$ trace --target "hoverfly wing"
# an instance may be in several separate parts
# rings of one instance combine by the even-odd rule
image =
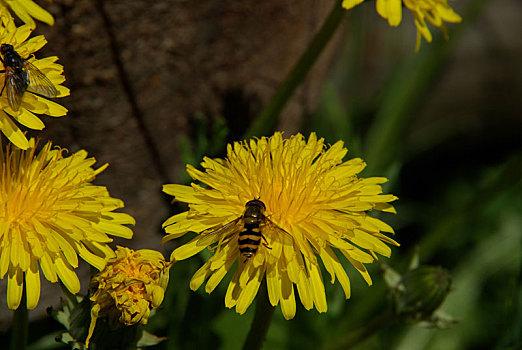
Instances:
[[[6,80],[5,85],[9,106],[15,111],[19,110],[23,95],[27,88],[27,82],[24,75],[20,75],[15,73],[12,69],[8,68],[6,71]]]
[[[241,223],[242,216],[241,216],[224,225],[219,225],[208,229],[203,231],[199,235],[202,237],[197,241],[197,246],[208,246],[214,243],[219,239],[220,234],[223,238],[241,230],[242,222]]]
[[[267,218],[265,218],[265,222],[264,223],[265,227],[273,231],[278,232],[284,235],[285,235],[293,240],[293,236],[288,232],[279,226],[269,219]]]
[[[278,246],[280,247],[271,253],[277,256],[281,254],[284,245],[294,245],[295,243],[294,237],[287,231],[280,227],[269,219],[265,217],[264,226],[264,231],[271,230],[272,234],[276,234],[281,235],[280,242],[283,244]],[[266,237],[262,236],[265,241],[267,241]],[[267,248],[272,249],[271,246]]]
[[[29,84],[28,88],[32,91],[45,97],[52,98],[58,96],[59,92],[51,81],[36,67],[31,63],[27,61],[24,61],[24,70],[27,74],[27,80]]]

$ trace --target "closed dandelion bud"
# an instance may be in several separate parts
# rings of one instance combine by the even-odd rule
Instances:
[[[439,307],[445,299],[450,290],[451,284],[451,276],[447,270],[437,266],[422,266],[407,272],[403,276],[401,282],[396,288],[396,309],[398,314],[411,321],[418,321],[428,319]]]
[[[152,309],[159,307],[163,300],[165,291],[168,283],[169,270],[172,264],[165,261],[162,254],[156,251],[143,249],[136,251],[120,246],[116,251],[116,257],[109,260],[105,268],[91,279],[91,289],[93,293],[90,299],[93,303],[91,310],[91,321],[86,342],[88,348],[98,318],[103,318],[107,321],[97,333],[107,333],[125,326],[132,326],[125,328],[129,331],[138,330],[135,326],[147,323]],[[136,338],[127,333],[122,341]],[[95,337],[100,340],[106,337]],[[123,334],[121,330],[116,334]]]

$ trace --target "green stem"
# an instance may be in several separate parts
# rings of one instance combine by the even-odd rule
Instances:
[[[275,308],[270,304],[266,284],[264,281],[261,285],[257,298],[255,313],[251,327],[242,349],[245,350],[257,350],[261,349],[266,337],[272,318]]]
[[[14,312],[13,323],[11,333],[10,350],[23,350],[27,348],[28,328],[28,314],[26,298],[25,286],[24,284],[24,288],[21,302],[19,306]]]
[[[515,311],[515,315],[513,324],[513,328],[511,332],[511,344],[521,344],[522,342],[522,299],[522,257],[519,257],[520,261],[519,277],[518,279],[516,291],[518,291],[518,298],[514,297]],[[521,246],[522,244],[522,236],[521,238]],[[522,250],[522,245],[520,249]]]
[[[349,349],[367,339],[371,336],[377,333],[383,329],[389,326],[398,319],[394,312],[390,309],[377,316],[372,320],[362,327],[359,328],[352,331],[345,336],[332,343],[327,345],[323,350],[336,350]]]
[[[339,26],[347,11],[341,7],[339,0],[335,4],[328,17],[322,26],[283,83],[281,84],[268,104],[247,131],[244,136],[246,138],[265,135],[275,128],[278,116],[297,88],[303,81],[321,53]]]

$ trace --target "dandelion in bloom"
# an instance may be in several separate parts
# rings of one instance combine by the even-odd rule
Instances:
[[[104,269],[91,279],[91,288],[95,292],[89,299],[94,302],[91,311],[91,321],[86,342],[88,348],[90,338],[93,334],[97,319],[103,316],[107,317],[109,324],[116,329],[120,325],[127,325],[146,324],[152,308],[156,308],[160,306],[163,300],[165,291],[167,287],[169,278],[169,270],[172,264],[165,261],[163,255],[157,251],[144,249],[136,251],[123,247],[118,247],[116,251],[116,257],[110,259]]]
[[[25,24],[30,26],[33,30],[36,26],[34,19],[41,21],[50,25],[54,25],[54,19],[50,13],[31,0],[0,0],[0,7],[3,7],[6,12],[8,6]]]
[[[34,130],[42,130],[46,125],[34,114],[44,114],[54,117],[65,116],[68,109],[42,96],[54,96],[61,97],[69,95],[69,89],[61,85],[65,80],[63,73],[63,66],[56,63],[59,57],[53,56],[41,59],[36,59],[33,54],[46,44],[46,40],[42,35],[29,38],[32,30],[28,24],[17,28],[9,14],[5,15],[3,11],[0,26],[1,50],[3,65],[0,75],[0,81],[3,87],[0,97],[0,130],[16,146],[23,149],[27,149],[29,145],[27,138],[19,128],[18,124]],[[19,63],[23,68],[13,69]],[[11,93],[16,90],[18,94]]]
[[[78,255],[87,262],[98,269],[103,269],[107,258],[114,256],[114,251],[106,244],[112,241],[106,234],[126,238],[132,238],[132,230],[123,224],[134,224],[134,219],[127,214],[113,211],[124,206],[122,201],[111,197],[105,187],[91,184],[95,177],[105,169],[107,164],[94,170],[95,158],[87,158],[87,152],[82,150],[64,158],[65,149],[52,148],[50,141],[37,153],[35,140],[30,138],[28,150],[21,150],[8,144],[6,152],[0,147],[0,279],[8,275],[7,304],[12,310],[19,307],[25,282],[28,309],[36,308],[40,294],[40,269],[47,280],[54,282],[60,280],[71,293],[76,294],[80,288],[80,282],[74,271],[78,264]]]
[[[230,308],[235,307],[238,313],[244,313],[255,297],[262,281],[266,277],[269,299],[272,306],[280,305],[285,319],[294,317],[296,310],[294,284],[302,304],[308,310],[314,307],[320,312],[327,312],[327,305],[320,260],[329,274],[331,283],[337,279],[344,290],[346,298],[350,298],[350,282],[341,260],[352,264],[368,284],[373,283],[364,265],[377,259],[377,254],[389,257],[392,249],[386,244],[399,245],[381,232],[394,232],[390,226],[367,213],[373,210],[395,213],[390,202],[396,200],[395,196],[382,194],[381,184],[388,180],[382,177],[360,178],[356,175],[366,166],[360,158],[342,161],[347,152],[341,140],[329,147],[312,132],[307,142],[300,133],[284,140],[281,133],[275,133],[272,137],[228,144],[226,159],[203,159],[201,172],[188,164],[187,169],[190,176],[204,185],[193,184],[189,186],[170,184],[164,186],[164,192],[189,205],[189,211],[170,217],[163,225],[167,234],[162,242],[183,236],[188,231],[199,232],[196,238],[172,251],[171,261],[186,259],[209,247],[214,253],[192,278],[190,288],[195,291],[207,280],[205,291],[211,293],[237,261],[237,267],[225,295],[225,305]]]
[[[402,7],[403,5],[411,11],[414,17],[414,21],[417,28],[416,50],[420,49],[421,36],[428,42],[432,42],[432,35],[426,23],[426,20],[433,25],[439,28],[447,39],[447,30],[444,22],[453,23],[459,23],[462,19],[448,4],[448,0],[376,0],[376,9],[380,16],[388,20],[389,26],[398,26],[402,19]],[[351,9],[365,0],[343,0],[342,5],[346,10]]]

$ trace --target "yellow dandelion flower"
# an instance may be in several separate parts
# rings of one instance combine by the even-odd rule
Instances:
[[[296,310],[294,291],[295,284],[301,303],[308,310],[314,307],[320,312],[326,312],[327,305],[319,258],[329,274],[332,284],[337,278],[344,290],[346,298],[350,298],[350,281],[338,256],[339,251],[358,271],[370,286],[371,279],[364,265],[377,259],[376,253],[389,257],[392,251],[387,244],[399,245],[381,232],[393,232],[392,228],[380,220],[368,215],[367,211],[375,210],[395,212],[390,202],[396,200],[395,196],[382,194],[381,184],[388,180],[382,177],[358,178],[357,174],[366,166],[360,158],[342,161],[347,152],[340,140],[329,148],[312,132],[307,142],[300,133],[284,140],[281,133],[276,133],[271,137],[228,145],[226,159],[204,159],[202,172],[189,165],[187,170],[191,177],[207,186],[194,185],[188,186],[170,184],[163,187],[164,192],[189,205],[190,210],[170,218],[163,223],[167,235],[163,242],[182,236],[188,231],[201,232],[192,241],[172,251],[171,260],[183,260],[209,247],[216,253],[196,272],[190,283],[191,290],[196,290],[207,280],[205,291],[212,292],[237,260],[237,268],[225,296],[225,305],[230,308],[235,307],[238,313],[243,314],[256,296],[262,280],[266,277],[269,300],[274,307],[280,303],[285,319],[294,317]]]
[[[163,300],[169,277],[169,270],[172,264],[165,261],[163,255],[159,252],[146,249],[135,251],[125,247],[117,247],[116,256],[108,261],[104,269],[91,279],[91,287],[95,292],[89,299],[94,302],[91,311],[91,321],[86,342],[87,347],[95,327],[97,318],[103,315],[107,317],[110,324],[114,327],[120,324],[129,326],[137,324],[147,324],[151,309],[160,306]]]
[[[461,22],[461,18],[448,4],[448,0],[376,0],[376,9],[380,16],[388,20],[389,26],[398,26],[402,19],[402,5],[411,10],[414,16],[414,20],[417,30],[416,50],[419,50],[422,36],[428,42],[432,42],[432,35],[426,23],[426,20],[433,25],[441,29],[445,37],[447,37],[447,31],[444,22],[453,23]],[[365,0],[343,0],[342,5],[345,9],[351,9]]]
[[[37,26],[33,18],[53,26],[54,22],[54,17],[47,11],[31,0],[0,0],[0,7],[4,7],[6,10],[8,6],[23,22],[29,26],[34,29]]]
[[[29,139],[29,150],[11,149],[9,144],[5,153],[0,147],[0,279],[8,274],[7,304],[9,308],[16,309],[20,303],[25,279],[28,310],[35,308],[40,296],[40,268],[45,278],[52,282],[60,281],[74,294],[80,290],[80,283],[74,271],[78,264],[78,255],[97,269],[103,269],[106,258],[114,256],[114,251],[106,244],[112,241],[106,234],[130,239],[133,232],[122,224],[134,224],[134,219],[127,214],[112,212],[116,209],[123,207],[123,201],[111,197],[105,187],[92,185],[91,181],[108,166],[107,164],[97,169],[92,169],[95,158],[87,158],[87,151],[81,150],[68,157],[63,156],[66,149],[52,148],[50,141],[37,153],[34,139]]]
[[[22,95],[19,108],[13,108],[8,98],[7,87],[8,72],[4,64],[0,78],[0,82],[4,87],[0,96],[0,130],[16,146],[23,149],[27,149],[29,145],[27,138],[19,128],[18,123],[32,130],[42,130],[46,125],[34,114],[44,114],[54,117],[66,116],[67,109],[60,105],[41,96],[41,92],[30,82],[26,92]],[[32,30],[28,24],[17,28],[9,15],[5,16],[2,13],[2,20],[0,26],[1,45],[11,45],[13,50],[17,53],[24,62],[28,62],[47,78],[57,92],[57,97],[69,96],[69,89],[61,85],[65,80],[63,73],[63,66],[56,63],[59,57],[53,56],[37,60],[33,54],[46,44],[46,39],[42,35],[29,38]],[[1,58],[5,61],[5,57]]]

